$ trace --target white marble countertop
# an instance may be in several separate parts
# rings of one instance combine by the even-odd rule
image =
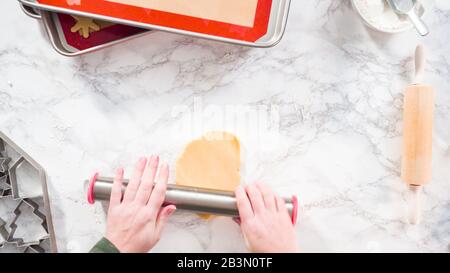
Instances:
[[[241,138],[244,151],[243,181],[263,180],[281,192],[298,193],[303,210],[297,228],[302,252],[355,251],[450,251],[450,6],[448,0],[437,0],[435,8],[427,18],[432,31],[427,38],[419,38],[414,31],[391,36],[369,31],[353,11],[349,1],[311,1],[293,0],[287,31],[281,44],[269,49],[252,49],[158,32],[105,50],[76,58],[59,56],[44,38],[36,21],[24,15],[15,1],[2,1],[0,52],[0,129],[36,159],[47,171],[58,246],[60,251],[86,251],[102,236],[105,226],[105,213],[101,204],[87,205],[82,183],[96,169],[109,176],[118,165],[130,169],[140,155],[158,154],[173,166],[186,141],[209,129],[230,129]],[[401,153],[402,89],[412,81],[414,48],[419,41],[426,45],[429,53],[426,80],[437,89],[434,145],[433,180],[425,189],[424,221],[418,226],[408,226],[406,219],[406,189],[399,177]],[[207,222],[190,213],[178,213],[172,219],[154,252],[184,252],[241,251],[246,250],[238,228],[230,219],[218,218]],[[241,120],[245,126],[234,126],[236,122],[220,123],[221,114],[254,113],[253,118]],[[195,118],[190,122],[185,118],[190,115]]]

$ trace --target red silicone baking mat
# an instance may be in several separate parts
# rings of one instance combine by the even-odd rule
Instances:
[[[56,14],[56,23],[59,23],[58,29],[62,32],[66,44],[78,50],[84,50],[112,42],[138,34],[142,33],[149,30],[129,26],[94,20],[87,18],[62,14]]]
[[[268,23],[269,23],[272,0],[37,0],[38,3],[84,12],[138,22],[194,32],[221,37],[251,42],[255,42],[267,33]]]

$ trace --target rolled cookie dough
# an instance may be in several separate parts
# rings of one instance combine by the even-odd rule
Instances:
[[[240,144],[238,139],[232,134],[221,132],[212,132],[205,135],[201,138],[193,141],[187,145],[181,156],[178,160],[176,166],[176,184],[179,185],[228,191],[234,191],[240,182]]]
[[[184,0],[173,0],[169,1],[165,0],[107,0],[107,1],[162,11],[177,14],[184,15],[227,23],[245,26],[249,27],[253,27],[258,3],[258,0],[192,0],[188,1]]]

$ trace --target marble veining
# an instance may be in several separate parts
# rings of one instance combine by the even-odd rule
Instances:
[[[366,28],[352,9],[349,1],[316,0],[312,1],[293,0],[287,30],[281,44],[269,49],[253,49],[158,32],[103,50],[76,58],[59,56],[50,46],[37,22],[23,14],[16,1],[3,1],[0,23],[4,26],[0,40],[0,129],[31,155],[46,169],[59,251],[87,251],[103,234],[105,227],[105,204],[87,205],[82,183],[95,169],[109,176],[117,166],[125,166],[128,171],[140,155],[158,154],[173,166],[184,145],[199,134],[231,124],[217,122],[230,106],[237,113],[257,113],[257,127],[250,118],[237,133],[244,148],[242,181],[263,180],[283,194],[294,193],[299,194],[302,210],[297,228],[301,252],[364,251],[448,252],[450,245],[450,35],[450,3],[445,0],[438,0],[426,20],[432,30],[429,36],[421,39],[413,30],[395,35],[379,34]],[[423,222],[417,226],[408,226],[406,218],[406,189],[399,177],[400,172],[403,88],[412,81],[414,47],[420,42],[426,46],[428,53],[426,80],[437,90],[432,183],[425,188]],[[179,212],[171,220],[154,252],[236,252],[246,250],[238,228],[230,219],[217,218],[207,222],[190,213]]]

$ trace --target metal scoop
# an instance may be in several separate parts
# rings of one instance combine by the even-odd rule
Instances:
[[[406,15],[415,27],[419,34],[423,36],[426,36],[429,32],[428,28],[421,18],[419,17],[415,11],[415,7],[417,3],[417,0],[387,0],[387,1],[392,9],[393,9],[395,13],[402,15]]]

